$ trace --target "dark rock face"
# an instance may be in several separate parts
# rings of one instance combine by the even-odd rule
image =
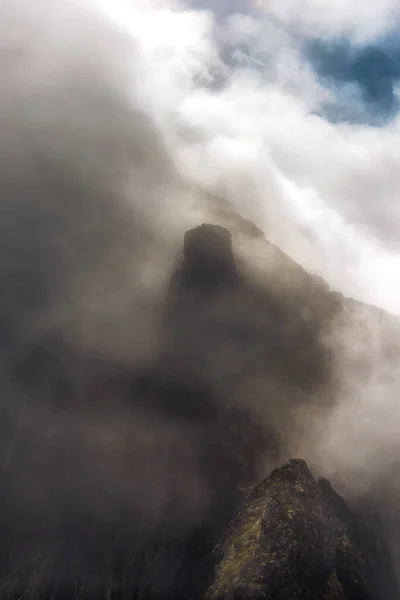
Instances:
[[[291,460],[288,464],[274,470],[268,478],[255,488],[235,520],[221,549],[223,557],[217,570],[215,580],[205,596],[205,600],[256,600],[264,598],[270,600],[393,600],[400,596],[389,554],[381,539],[344,501],[332,488],[326,480],[315,480],[303,460]]]
[[[184,259],[179,274],[185,281],[186,285],[198,290],[211,291],[216,291],[223,287],[234,285],[236,278],[236,267],[232,250],[232,237],[229,230],[217,225],[203,224],[186,232],[184,239]]]
[[[333,378],[331,352],[320,342],[332,310],[325,311],[322,304],[330,295],[324,292],[317,311],[307,303],[308,298],[300,298],[296,291],[281,289],[266,277],[268,286],[251,279],[232,250],[232,237],[229,230],[217,225],[203,224],[185,233],[183,260],[173,274],[166,303],[164,325],[168,371],[172,370],[171,359],[181,369],[183,364],[193,381],[194,371],[217,387],[222,383],[225,389],[229,381],[233,389],[238,390],[243,382],[253,381],[261,377],[265,378],[313,393],[319,385],[325,387]],[[309,295],[313,296],[312,279],[306,276]],[[283,280],[287,274],[284,269],[278,277]],[[303,318],[306,310],[312,314],[312,318]]]
[[[194,265],[203,261],[209,266],[229,264],[233,262],[232,245],[232,237],[230,231],[218,225],[208,224],[203,224],[186,232],[184,239],[184,252],[185,260]]]

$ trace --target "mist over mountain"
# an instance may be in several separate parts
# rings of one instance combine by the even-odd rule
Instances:
[[[0,242],[0,598],[175,598],[200,598],[211,582],[215,559],[213,552],[250,490],[277,465],[296,456],[305,459],[315,475],[329,477],[337,490],[382,533],[399,572],[398,392],[399,319],[367,303],[396,308],[397,244],[393,197],[396,187],[397,123],[381,130],[328,123],[318,112],[328,93],[303,62],[282,11],[276,4],[273,23],[256,2],[247,15],[243,3],[223,4],[215,19],[203,2],[188,3],[170,0],[103,2],[0,0]],[[351,10],[346,19],[351,31],[357,25]],[[379,12],[381,27],[392,11]],[[316,11],[317,31],[326,18]],[[350,290],[366,304],[347,298]],[[331,16],[336,16],[336,4],[329,3]],[[237,54],[238,41],[247,52]]]
[[[364,337],[382,335],[380,352],[393,354],[399,339],[386,337],[390,316],[332,293],[323,281],[310,275],[265,239],[261,231],[235,213],[217,208],[213,217],[221,224],[203,224],[185,233],[182,253],[157,304],[157,332],[151,354],[109,354],[59,329],[36,338],[35,344],[21,344],[13,355],[4,343],[2,414],[1,572],[3,596],[82,597],[197,597],[203,593],[212,571],[212,551],[249,489],[275,465],[299,451],[320,474],[328,474],[368,518],[379,515],[380,527],[390,528],[398,516],[391,503],[397,491],[389,485],[392,470],[379,464],[357,464],[357,452],[365,452],[368,432],[356,412],[345,415],[362,434],[359,443],[333,426],[341,416],[343,395],[361,378],[368,390],[367,374],[376,368],[376,356],[366,350]],[[124,325],[137,341],[137,304]],[[345,365],[349,382],[339,374]],[[341,337],[344,330],[351,340]]]

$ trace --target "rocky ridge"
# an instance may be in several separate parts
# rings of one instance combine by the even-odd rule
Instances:
[[[233,523],[225,540],[217,550],[223,557],[217,569],[215,580],[205,596],[205,600],[392,600],[400,596],[391,559],[384,542],[374,530],[368,526],[358,514],[350,508],[325,479],[315,480],[304,461],[292,460],[283,466],[275,469],[248,497]]]

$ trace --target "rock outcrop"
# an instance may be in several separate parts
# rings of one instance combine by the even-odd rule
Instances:
[[[215,579],[204,600],[391,600],[400,597],[390,556],[382,540],[344,501],[332,488],[327,480],[315,480],[304,461],[292,460],[280,468],[276,468],[266,480],[256,487],[245,503],[231,527],[225,541],[217,550],[223,557],[217,569]]]

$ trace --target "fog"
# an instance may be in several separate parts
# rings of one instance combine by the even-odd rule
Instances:
[[[357,197],[368,192],[370,200],[393,165],[397,124],[382,132],[335,126],[310,113],[325,93],[286,36],[275,24],[239,17],[228,22],[229,10],[221,10],[216,19],[200,5],[190,9],[180,2],[36,2],[1,0],[0,53],[2,68],[0,104],[1,352],[1,488],[2,589],[5,595],[30,586],[35,591],[83,595],[119,591],[187,597],[188,589],[197,594],[209,565],[207,554],[246,490],[276,463],[300,451],[321,473],[333,475],[356,498],[374,489],[383,462],[396,451],[393,418],[382,419],[376,431],[376,388],[370,383],[362,407],[355,403],[361,392],[359,379],[333,349],[344,341],[350,356],[354,341],[346,322],[340,327],[341,298],[282,255],[278,246],[314,274],[323,275],[333,288],[386,307],[396,306],[396,235],[390,236],[391,189],[387,193],[381,216],[388,235],[374,236],[375,207],[362,219]],[[275,80],[263,79],[249,63],[223,62],[222,56],[237,39],[252,45],[266,27],[271,34],[268,48],[253,50],[257,60],[276,51]],[[393,381],[375,380],[386,415],[392,414]],[[385,440],[386,446],[366,478],[366,447]],[[233,233],[204,228],[185,238],[185,231],[204,222],[225,221]],[[245,234],[248,223],[232,216],[232,210],[253,221],[276,246],[267,243],[258,229]],[[333,201],[346,190],[355,191],[338,209]],[[297,72],[293,84],[299,99],[288,89],[289,73]],[[344,427],[356,419],[361,425],[356,435]],[[324,147],[324,170],[316,159]]]

